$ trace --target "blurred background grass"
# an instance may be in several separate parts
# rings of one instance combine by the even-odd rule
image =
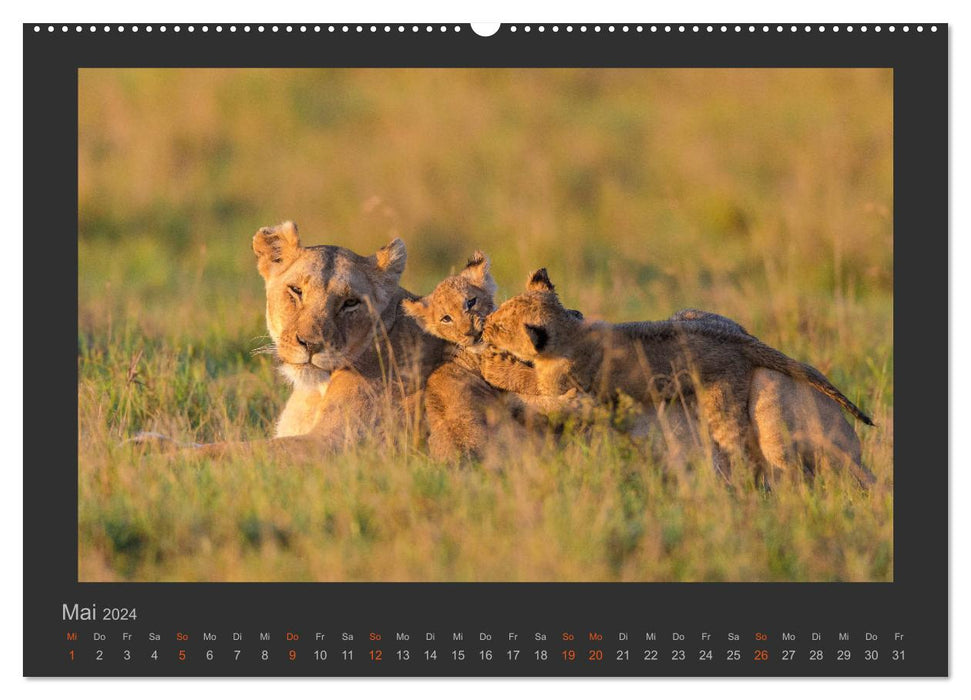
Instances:
[[[519,292],[529,270],[546,265],[566,304],[614,321],[661,318],[686,305],[727,314],[773,345],[822,369],[852,398],[874,414],[880,428],[861,432],[867,458],[888,488],[892,477],[892,72],[874,69],[664,70],[258,70],[83,70],[79,72],[79,466],[82,577],[210,578],[327,577],[306,561],[350,551],[346,540],[298,528],[282,549],[279,539],[247,536],[278,519],[281,503],[300,502],[307,522],[322,518],[324,496],[309,501],[302,484],[331,482],[322,474],[287,480],[257,470],[282,490],[270,503],[203,501],[202,478],[236,494],[231,469],[195,465],[192,478],[160,467],[143,481],[139,458],[111,446],[138,430],[155,429],[189,440],[266,437],[288,392],[267,358],[249,356],[264,332],[262,286],[249,245],[256,228],[289,218],[298,221],[305,244],[342,244],[366,255],[398,234],[410,250],[403,286],[423,294],[479,247],[490,253],[502,298]],[[874,498],[855,550],[839,526],[792,528],[793,512],[767,521],[769,530],[806,538],[799,553],[831,547],[836,558],[795,560],[792,575],[812,578],[890,578],[890,498]],[[446,553],[408,556],[415,566],[398,566],[405,542],[470,518],[485,528],[478,508],[417,526],[381,527],[389,553],[366,570],[329,562],[328,569],[359,578],[475,578],[496,570],[475,555],[478,529]],[[630,567],[604,567],[602,577],[703,578],[714,540],[700,531],[672,551],[643,546],[651,532],[646,504],[663,509],[676,503],[638,496]],[[719,578],[774,578],[765,536],[737,542],[718,564]],[[213,539],[217,530],[239,556],[209,571],[184,543]],[[565,559],[556,567],[512,567],[512,578],[585,578],[578,559],[554,548]],[[453,500],[470,477],[409,458],[384,468],[436,474]],[[543,493],[479,475],[494,504],[512,487],[528,503]],[[533,534],[539,543],[555,540],[553,522],[538,518]],[[709,507],[741,508],[711,487]],[[608,557],[602,539],[593,538],[584,558]],[[602,465],[579,457],[568,467],[579,475]],[[524,533],[516,520],[500,528],[509,539]],[[274,565],[260,557],[270,547]]]

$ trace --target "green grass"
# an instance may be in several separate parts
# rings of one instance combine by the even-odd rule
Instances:
[[[887,580],[893,577],[892,75],[884,70],[617,70],[604,71],[366,70],[97,70],[79,74],[79,577],[88,580]],[[281,463],[264,454],[216,461],[148,454],[119,444],[139,430],[157,430],[185,441],[268,437],[288,391],[269,358],[249,353],[264,341],[263,290],[248,243],[258,226],[296,219],[306,243],[336,243],[366,254],[400,234],[410,249],[403,285],[424,293],[479,247],[491,254],[502,297],[518,293],[529,270],[546,265],[566,304],[610,321],[661,318],[686,305],[728,314],[773,346],[817,366],[876,419],[877,428],[857,427],[879,486],[863,495],[842,475],[825,475],[814,488],[790,487],[765,495],[740,483],[726,490],[703,465],[687,472],[646,457],[621,438],[600,432],[538,447],[498,470],[477,463],[460,468],[431,463],[420,445],[368,445],[338,458]]]

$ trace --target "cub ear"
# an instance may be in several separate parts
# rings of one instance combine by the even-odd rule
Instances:
[[[530,274],[526,288],[529,291],[547,291],[551,292],[555,290],[554,284],[550,281],[546,268],[541,268]]]
[[[583,314],[579,310],[571,309],[567,309],[566,311],[568,315],[578,320],[584,320]]]
[[[291,221],[286,221],[276,226],[260,228],[253,237],[252,248],[258,259],[258,270],[265,280],[273,273],[286,269],[294,260],[300,247],[300,243],[296,224]]]
[[[376,267],[382,272],[394,277],[396,282],[404,271],[407,255],[405,243],[397,237],[376,252],[373,257]]]
[[[426,326],[426,318],[429,305],[423,298],[415,300],[403,299],[401,302],[401,306],[406,315],[414,319],[423,330]]]
[[[537,353],[542,352],[547,345],[549,340],[549,335],[545,328],[529,324],[524,324],[526,332],[533,346]]]
[[[491,265],[489,259],[483,251],[477,249],[469,259],[464,269],[461,271],[460,276],[466,278],[473,284],[487,291],[490,296],[494,296],[497,290],[497,286],[490,270]]]

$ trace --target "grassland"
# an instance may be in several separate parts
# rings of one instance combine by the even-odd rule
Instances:
[[[891,580],[893,576],[892,76],[887,70],[793,70],[539,71],[81,70],[79,78],[79,266],[78,401],[79,578],[88,580]],[[732,316],[769,344],[814,364],[875,417],[878,428],[857,427],[878,486],[863,495],[841,475],[827,475],[813,488],[727,490],[704,468],[675,474],[615,436],[574,437],[521,455],[503,470],[433,464],[416,445],[367,445],[341,458],[283,464],[264,454],[222,461],[146,454],[120,443],[139,430],[157,430],[186,441],[266,437],[288,392],[268,357],[250,355],[263,341],[263,290],[248,243],[256,227],[296,219],[306,243],[337,243],[366,254],[399,234],[410,248],[403,286],[424,293],[479,246],[491,254],[502,297],[518,293],[529,269],[547,266],[566,304],[610,321],[661,318],[686,305]]]

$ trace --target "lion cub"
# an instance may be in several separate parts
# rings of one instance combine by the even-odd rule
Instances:
[[[526,292],[505,302],[487,318],[481,340],[534,365],[540,393],[553,396],[576,390],[607,404],[624,394],[648,408],[657,408],[680,397],[697,402],[698,411],[708,427],[716,451],[735,461],[746,456],[754,463],[756,481],[766,481],[769,464],[762,451],[750,411],[750,396],[754,375],[761,368],[772,370],[814,387],[867,424],[873,423],[815,368],[796,361],[766,345],[734,324],[689,322],[693,319],[616,324],[584,322],[566,313],[544,268],[530,275]],[[854,475],[863,483],[872,482],[872,474],[854,469]]]
[[[453,460],[461,456],[480,455],[490,436],[500,425],[515,432],[514,422],[505,419],[526,413],[527,407],[540,411],[557,400],[540,398],[534,369],[530,363],[520,361],[510,354],[494,349],[473,352],[468,349],[480,338],[486,316],[494,310],[494,297],[497,287],[491,273],[489,258],[481,251],[476,251],[461,272],[440,282],[431,294],[416,300],[402,300],[402,308],[425,333],[450,342],[448,357],[429,377],[426,384],[425,401],[430,430],[429,449],[435,459]]]
[[[862,448],[858,435],[844,416],[840,404],[808,383],[798,380],[774,370],[760,367],[754,371],[749,394],[749,415],[754,426],[759,447],[767,462],[778,472],[801,471],[811,479],[820,467],[831,470],[848,469],[865,488],[877,480],[862,460]],[[723,316],[694,309],[683,309],[668,320],[697,323],[747,336],[752,336],[741,325]]]
[[[475,251],[462,272],[445,279],[428,295],[420,299],[402,301],[402,308],[426,333],[450,342],[450,358],[432,373],[426,387],[425,401],[430,430],[429,448],[434,458],[446,460],[478,453],[504,418],[514,415],[524,423],[546,427],[569,419],[585,424],[597,408],[597,402],[574,391],[555,396],[541,396],[534,365],[497,348],[479,342],[486,318],[495,309],[494,300],[497,286],[491,273],[489,258],[481,251]],[[662,421],[646,414],[629,416],[627,431],[635,438],[660,430],[670,451],[681,454],[698,430],[677,406],[667,411]],[[686,322],[721,323],[745,331],[725,317],[695,310],[679,311]],[[578,310],[565,310],[577,319],[584,318]]]

